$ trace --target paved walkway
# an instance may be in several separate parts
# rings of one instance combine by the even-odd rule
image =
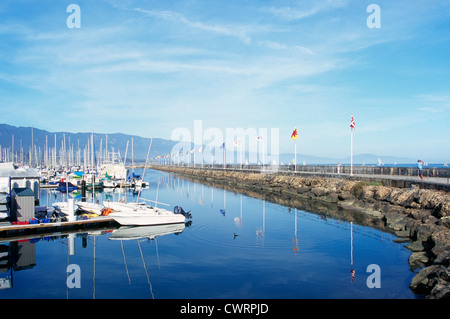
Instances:
[[[450,178],[446,177],[425,177],[422,181],[419,176],[390,175],[382,174],[355,174],[351,175],[346,173],[340,173],[314,172],[286,172],[301,176],[316,176],[336,178],[340,178],[357,179],[377,181],[383,181],[387,185],[398,187],[407,188],[411,187],[412,185],[416,185],[421,188],[443,190],[450,191]]]
[[[450,177],[425,177],[422,181],[419,176],[398,175],[382,174],[355,174],[351,175],[348,173],[336,173],[318,170],[319,171],[296,171],[298,172],[284,170],[280,170],[275,167],[268,166],[265,170],[261,170],[261,167],[255,167],[249,168],[244,166],[241,170],[239,167],[230,167],[224,168],[217,166],[213,168],[210,167],[192,166],[186,167],[177,167],[180,168],[206,170],[212,169],[217,170],[237,171],[260,173],[276,173],[289,175],[308,176],[326,177],[331,178],[336,178],[359,179],[373,181],[382,181],[385,185],[397,187],[408,188],[412,187],[412,185],[416,185],[421,188],[450,191]],[[166,166],[152,165],[151,168],[165,167]]]

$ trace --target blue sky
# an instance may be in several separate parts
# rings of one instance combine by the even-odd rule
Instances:
[[[194,120],[202,120],[203,128],[217,128],[225,132],[226,128],[279,128],[280,153],[293,151],[292,131],[296,126],[300,136],[297,142],[298,153],[338,158],[350,154],[350,115],[354,116],[357,128],[354,134],[354,152],[421,158],[429,162],[450,161],[450,1],[416,0],[382,1],[340,0],[292,1],[230,0],[226,1],[60,0],[3,0],[0,4],[0,122],[18,126],[31,126],[52,131],[111,133],[119,132],[147,137],[170,138],[175,128],[184,127],[193,131]],[[68,29],[66,21],[70,14],[65,10],[72,2],[81,8],[81,28]],[[372,2],[381,8],[381,28],[368,28],[366,21],[371,13],[366,10]]]

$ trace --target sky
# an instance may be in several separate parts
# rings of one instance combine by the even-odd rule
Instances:
[[[170,139],[177,129],[182,128],[194,133],[194,121],[201,121],[203,133],[209,128],[226,132],[227,128],[265,130],[278,129],[279,153],[293,152],[295,143],[298,153],[334,158],[350,156],[350,121],[352,114],[357,125],[353,135],[353,152],[425,159],[428,163],[450,161],[450,1],[390,0],[319,0],[313,1],[263,0],[199,0],[177,1],[165,0],[1,0],[0,8],[0,123],[18,126],[32,126],[52,132],[66,131],[70,132],[121,133]],[[290,137],[295,127],[300,137],[294,142]],[[70,4],[78,5],[79,14],[71,9]]]

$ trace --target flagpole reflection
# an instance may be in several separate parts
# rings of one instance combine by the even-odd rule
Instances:
[[[353,222],[350,222],[351,236],[351,268],[350,272],[351,276],[351,282],[352,284],[356,273],[356,272],[353,267]]]
[[[262,229],[257,230],[256,233],[261,239],[262,248],[263,246],[264,248],[264,244],[265,228],[265,201],[263,198],[263,224]]]
[[[294,254],[297,254],[299,250],[298,245],[297,228],[297,210],[295,207],[294,216],[294,238],[292,239],[294,246],[292,250],[294,251]]]

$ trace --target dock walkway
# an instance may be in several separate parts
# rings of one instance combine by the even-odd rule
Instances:
[[[67,221],[33,224],[27,224],[15,225],[8,222],[4,222],[0,223],[0,239],[14,239],[14,237],[23,237],[24,235],[37,234],[49,234],[82,229],[91,229],[105,227],[118,227],[118,224],[110,217],[104,216],[100,216],[84,220]]]

